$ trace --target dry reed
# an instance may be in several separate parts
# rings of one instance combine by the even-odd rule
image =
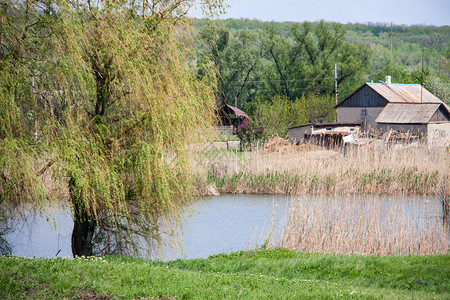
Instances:
[[[362,194],[420,194],[425,195],[450,194],[450,188],[448,184],[450,177],[450,156],[447,150],[439,148],[431,149],[424,147],[411,147],[393,148],[376,147],[375,143],[363,146],[355,151],[349,151],[344,155],[344,151],[336,150],[331,150],[311,145],[294,146],[284,141],[276,145],[268,143],[264,148],[256,152],[237,153],[224,151],[219,154],[215,154],[197,164],[198,178],[208,178],[208,182],[201,185],[214,185],[220,193],[292,194],[299,195],[318,194],[339,195]]]
[[[367,144],[348,151],[332,150],[308,144],[296,146],[282,139],[273,139],[258,151],[241,153],[228,151],[214,152],[197,163],[198,178],[208,178],[204,180],[198,180],[199,189],[209,190],[213,189],[220,193],[277,194],[297,195],[301,198],[292,200],[285,231],[274,245],[305,252],[324,252],[331,253],[385,255],[430,254],[447,253],[449,241],[447,225],[441,223],[448,220],[438,199],[450,199],[450,156],[447,149],[426,147],[418,144],[399,147],[387,147],[374,140]],[[437,196],[433,205],[410,195],[428,195]],[[380,198],[373,195],[396,195],[403,196],[390,200]],[[372,195],[365,197],[361,201],[361,195]],[[269,232],[268,243],[271,238]]]
[[[438,200],[432,201],[425,201],[419,198],[411,197],[396,199],[391,199],[376,197],[350,197],[343,198],[331,197],[292,199],[287,224],[278,246],[302,252],[312,252],[373,255],[428,255],[448,253],[449,239],[448,230],[443,222],[441,207]]]

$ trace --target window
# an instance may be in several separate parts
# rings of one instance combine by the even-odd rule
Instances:
[[[332,131],[333,129],[333,127],[326,127],[326,129],[324,130],[328,131]]]
[[[356,132],[356,128],[354,127],[350,127],[349,130],[351,132]]]

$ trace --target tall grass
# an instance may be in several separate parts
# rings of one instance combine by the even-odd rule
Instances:
[[[272,245],[304,252],[316,252],[376,255],[403,255],[414,254],[418,255],[448,253],[449,238],[447,227],[441,223],[448,220],[448,199],[450,199],[450,156],[446,149],[430,149],[423,146],[394,148],[377,147],[376,142],[349,151],[329,150],[311,145],[295,146],[281,139],[274,143],[269,141],[261,151],[243,153],[222,151],[212,153],[197,164],[198,177],[203,179],[197,181],[198,190],[214,190],[218,193],[281,194],[298,195],[291,200],[286,227],[279,240],[272,241]],[[438,199],[433,206],[411,195],[428,195],[443,199],[442,207]],[[380,198],[373,195],[389,195],[390,200]],[[371,195],[366,197],[362,201],[360,195]],[[269,237],[274,236],[273,232],[269,232]],[[396,195],[409,197],[393,197]],[[410,199],[405,201],[398,199]]]
[[[425,147],[406,147],[398,149],[393,148],[387,149],[370,145],[361,147],[356,151],[349,151],[344,155],[344,151],[327,150],[323,148],[288,145],[283,143],[276,147],[268,148],[255,152],[239,153],[233,152],[216,152],[197,164],[198,177],[205,179],[198,181],[198,185],[213,187],[220,193],[241,193],[314,195],[391,194],[450,195],[450,155],[444,148],[429,149]]]
[[[426,202],[418,197],[397,198],[369,197],[302,197],[292,200],[287,223],[279,245],[288,249],[307,252],[377,255],[381,256],[390,255],[431,255],[448,253],[449,239],[447,229],[442,223],[442,209],[438,200]]]

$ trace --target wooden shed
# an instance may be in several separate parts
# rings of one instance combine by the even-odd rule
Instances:
[[[448,145],[450,137],[450,113],[448,108],[444,103],[389,103],[376,119],[377,126],[377,130],[382,133],[393,131],[407,133],[420,137],[425,137],[429,145]]]
[[[337,122],[346,123],[360,123],[363,130],[373,129],[377,129],[377,119],[379,115],[388,104],[393,103],[413,104],[426,103],[443,104],[443,102],[419,84],[402,84],[390,83],[389,75],[384,83],[378,83],[368,82],[364,84],[353,93],[338,104],[336,105],[337,115]]]
[[[322,146],[331,147],[337,147],[341,146],[344,136],[351,134],[357,135],[360,130],[360,123],[316,123],[314,124],[310,124],[294,127],[289,128],[288,131],[289,140],[294,143],[299,143],[309,141]]]
[[[238,108],[227,104],[218,109],[219,123],[217,127],[217,131],[221,134],[226,134],[231,135],[238,126],[242,123],[245,118],[248,118],[248,116],[245,112]]]

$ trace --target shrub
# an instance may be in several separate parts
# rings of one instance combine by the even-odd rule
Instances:
[[[240,140],[242,145],[251,144],[262,139],[264,135],[264,128],[262,127],[257,127],[253,125],[251,120],[247,118],[246,118],[241,125],[238,126],[235,131],[235,135],[237,135]]]

